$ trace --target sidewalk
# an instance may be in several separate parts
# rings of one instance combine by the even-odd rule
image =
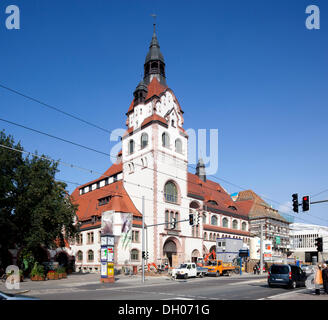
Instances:
[[[263,300],[324,300],[328,301],[328,294],[325,294],[323,290],[321,288],[321,293],[320,295],[316,295],[313,290],[305,288],[297,291],[290,290],[292,291],[281,294],[269,297]]]

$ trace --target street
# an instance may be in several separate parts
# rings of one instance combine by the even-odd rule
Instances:
[[[164,276],[160,277],[147,277],[145,283],[141,284],[141,276],[125,277],[118,278],[114,284],[101,284],[99,280],[99,275],[95,274],[70,275],[69,278],[56,281],[51,280],[42,282],[34,282],[28,281],[21,283],[21,287],[19,291],[26,295],[40,298],[42,300],[265,300],[274,296],[294,294],[305,291],[305,288],[298,288],[294,290],[290,290],[285,288],[269,288],[267,285],[267,276],[249,275],[226,277],[218,277],[192,278],[185,280],[172,280],[168,277]],[[3,284],[0,288],[1,291],[6,291]]]

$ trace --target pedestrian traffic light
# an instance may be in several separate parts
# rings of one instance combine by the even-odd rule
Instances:
[[[310,210],[309,209],[309,196],[303,196],[302,207],[303,212],[306,211]]]
[[[189,214],[189,224],[192,225],[194,224],[194,215],[193,214]]]
[[[299,212],[298,206],[299,207],[298,199],[298,195],[297,193],[292,195],[293,207],[293,211],[297,213]]]
[[[317,249],[318,252],[322,252],[323,250],[323,238],[321,237],[317,238],[315,240],[315,245]]]
[[[171,227],[171,229],[175,229],[176,227],[176,218],[172,218]]]

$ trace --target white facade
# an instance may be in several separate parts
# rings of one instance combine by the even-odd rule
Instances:
[[[311,262],[313,256],[317,256],[319,261],[324,260],[328,260],[328,227],[316,225],[299,223],[293,223],[290,227],[290,231],[291,251],[293,252],[293,256],[297,259],[308,262]],[[317,249],[315,245],[315,239],[322,236],[323,240],[323,252],[318,255],[317,253]]]

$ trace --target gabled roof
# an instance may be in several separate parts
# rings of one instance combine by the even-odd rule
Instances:
[[[147,100],[155,96],[159,97],[161,93],[162,93],[169,87],[166,87],[159,82],[156,77],[154,77],[147,87],[148,91],[147,95],[145,99],[146,100]],[[128,114],[133,111],[134,107],[134,98],[133,101],[131,103],[127,113]]]
[[[246,190],[238,193],[238,196],[235,202],[239,207],[243,207],[247,212],[251,219],[264,217],[271,218],[282,221],[287,223],[287,220],[280,215],[278,211],[274,209],[268,204],[258,195],[254,191],[250,190]]]
[[[244,211],[242,207],[239,208],[236,204],[231,198],[229,194],[217,183],[210,180],[203,181],[196,175],[188,172],[188,195],[197,199],[197,197],[204,201],[204,205],[214,209],[222,211],[236,215],[247,217],[247,212]],[[230,207],[234,207],[238,210],[235,210]],[[212,202],[218,203],[216,204]]]
[[[79,190],[81,187],[76,188],[71,195],[71,199],[73,203],[78,205],[77,216],[79,221],[89,220],[92,216],[101,216],[102,212],[110,210],[113,210],[117,212],[131,213],[135,216],[141,216],[141,213],[137,209],[129,196],[126,191],[123,185],[123,181],[119,179],[119,181],[106,185],[100,188],[84,194],[80,194]],[[110,174],[117,171],[122,168],[122,164],[114,164],[105,172]],[[98,200],[109,196],[110,196],[110,200],[107,204],[100,206],[98,204]],[[89,182],[87,185],[92,184]]]

